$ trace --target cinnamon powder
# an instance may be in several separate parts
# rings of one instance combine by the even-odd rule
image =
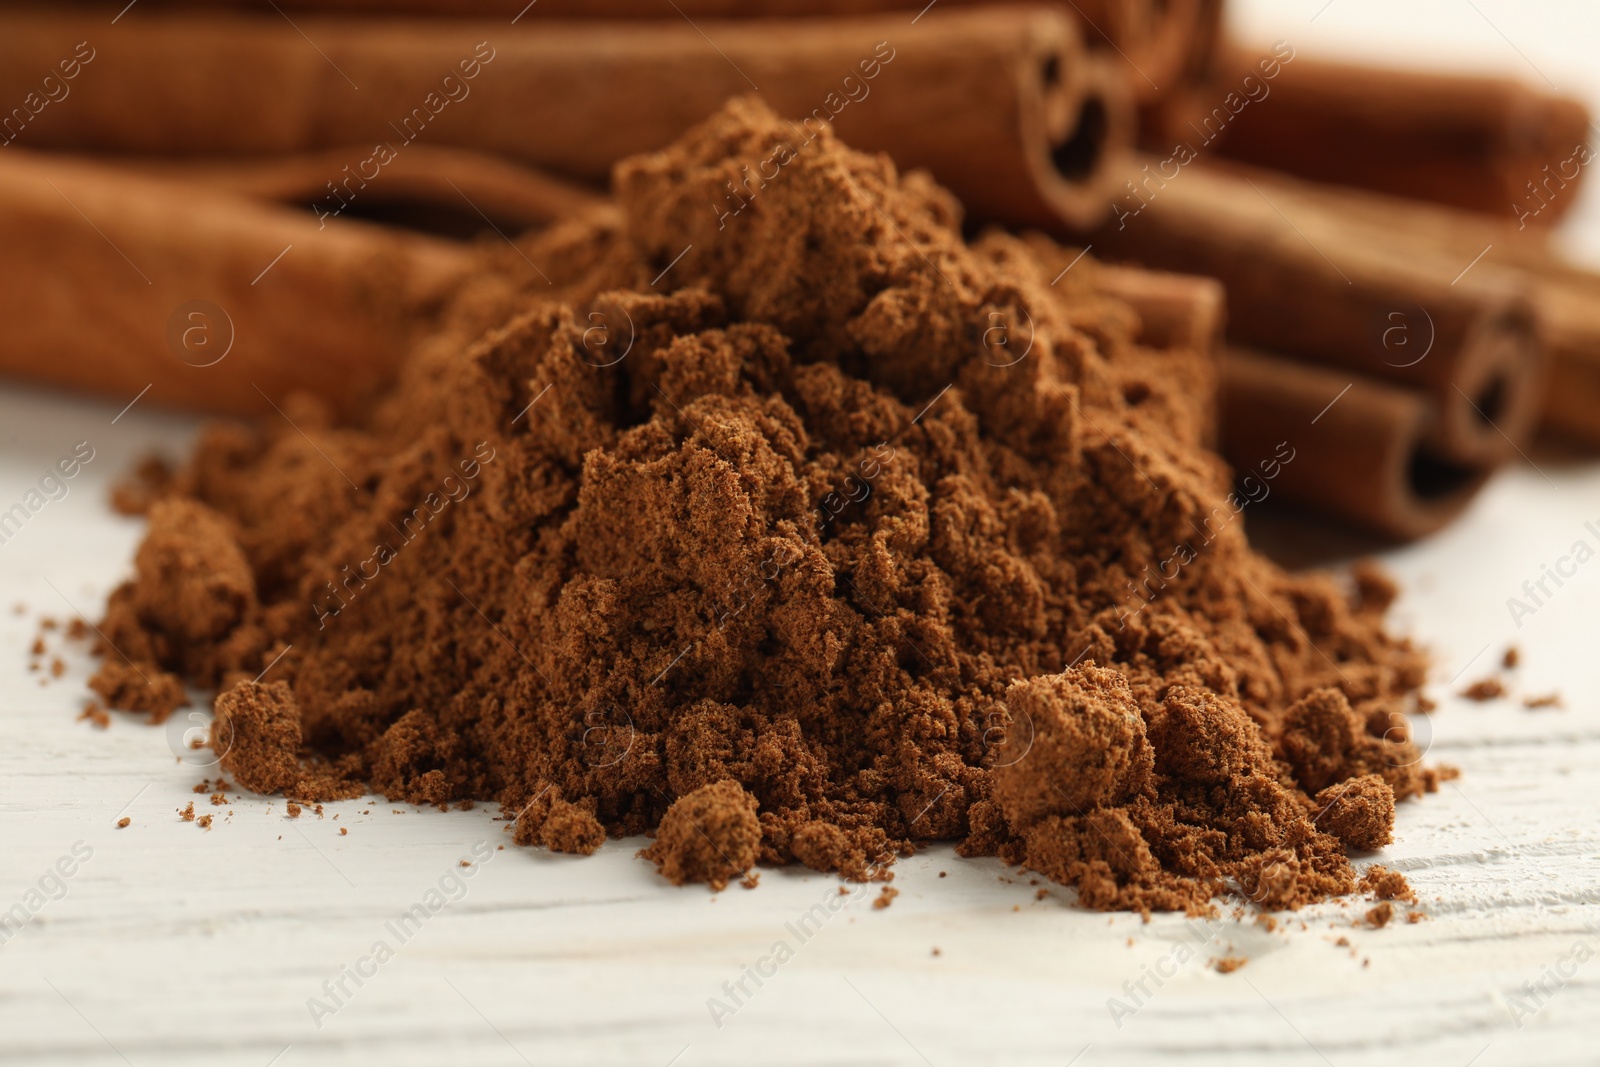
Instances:
[[[240,785],[311,801],[376,792],[429,805],[492,796],[515,818],[518,842],[591,853],[606,835],[656,834],[645,854],[672,880],[726,885],[752,865],[796,862],[856,879],[887,878],[886,863],[928,841],[951,841],[1074,885],[1089,907],[1200,910],[1226,890],[1278,908],[1355,890],[1346,850],[1387,840],[1395,800],[1434,788],[1405,729],[1425,663],[1381,622],[1394,587],[1366,568],[1347,586],[1331,576],[1290,576],[1248,548],[1225,466],[1209,448],[1211,369],[1200,352],[1142,347],[1137,314],[1096,289],[1097,265],[1041,238],[961,237],[959,205],[925,177],[840,146],[826,128],[801,150],[792,128],[754,101],[736,101],[666,151],[620,164],[611,205],[494,250],[364,423],[338,426],[320,401],[291,396],[257,426],[213,425],[185,467],[151,484],[150,529],[132,580],[112,596],[103,628],[112,646],[94,688],[117,706],[165,714],[183,700],[181,681],[221,688],[213,743]],[[750,209],[720,218],[732,182]]]

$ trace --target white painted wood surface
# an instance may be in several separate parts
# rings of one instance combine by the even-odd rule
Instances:
[[[1402,806],[1396,844],[1374,858],[1405,871],[1423,898],[1427,922],[1350,930],[1357,906],[1316,908],[1275,932],[1227,920],[1208,930],[1169,916],[1152,920],[1084,913],[986,861],[964,861],[939,848],[899,864],[894,906],[875,911],[863,889],[839,898],[837,880],[797,871],[764,871],[759,891],[672,889],[632,854],[640,841],[612,843],[581,860],[510,848],[493,811],[418,812],[376,800],[328,805],[325,818],[286,819],[280,803],[241,795],[214,809],[191,788],[207,771],[176,760],[165,733],[121,719],[105,733],[77,720],[88,663],[69,653],[66,678],[43,685],[25,666],[38,615],[94,614],[128,567],[139,527],[107,511],[108,481],[155,444],[177,451],[194,426],[138,407],[112,422],[119,409],[9,386],[0,395],[0,511],[82,439],[97,458],[0,550],[0,911],[19,905],[32,916],[0,949],[0,1061],[51,1064],[606,1064],[1128,1064],[1166,1057],[1187,1064],[1539,1064],[1600,1062],[1600,834],[1596,809],[1600,748],[1600,561],[1590,562],[1518,630],[1504,602],[1577,540],[1600,518],[1600,464],[1540,460],[1501,475],[1462,522],[1435,539],[1388,556],[1407,586],[1396,620],[1437,651],[1440,709],[1429,724],[1432,758],[1459,764],[1464,776],[1437,796]],[[1348,45],[1396,14],[1360,0],[1291,4],[1253,0],[1241,12],[1259,36]],[[1530,713],[1513,704],[1471,705],[1447,694],[1488,671],[1512,639],[1523,649],[1517,694],[1560,689],[1568,710]],[[1479,1],[1531,61],[1558,67],[1578,44],[1556,16]],[[1452,0],[1437,26],[1454,45],[1513,69],[1519,60],[1488,20]],[[402,940],[389,924],[440,887],[449,901]],[[371,974],[334,999],[323,988],[357,965]],[[189,801],[218,818],[209,832],[176,816]],[[482,842],[489,856],[466,881],[457,862]],[[1251,959],[1226,977],[1205,965],[1225,953]],[[360,963],[381,939],[395,954],[379,966]],[[714,1019],[713,997],[738,1010]],[[808,910],[827,917],[795,933]],[[337,1011],[315,1018],[313,997]]]

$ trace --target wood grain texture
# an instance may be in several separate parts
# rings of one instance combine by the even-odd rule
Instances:
[[[139,525],[106,511],[108,481],[158,442],[176,452],[195,427],[139,404],[112,424],[117,408],[9,387],[0,396],[0,511],[22,497],[49,463],[87,439],[97,458],[0,548],[0,910],[20,902],[78,841],[93,854],[0,952],[0,1061],[36,1064],[594,1063],[599,1064],[1051,1064],[1124,1064],[1167,1056],[1193,1064],[1592,1063],[1600,961],[1583,961],[1518,1028],[1521,984],[1546,978],[1581,943],[1600,956],[1600,674],[1591,648],[1600,566],[1592,561],[1516,629],[1504,601],[1600,519],[1600,470],[1594,464],[1511,468],[1443,535],[1388,557],[1407,585],[1396,622],[1436,649],[1442,706],[1424,732],[1433,758],[1459,764],[1465,775],[1438,795],[1402,806],[1396,844],[1373,858],[1406,871],[1431,918],[1378,931],[1349,929],[1366,904],[1315,908],[1274,932],[1229,918],[1201,933],[1180,919],[1080,912],[1060,891],[1038,901],[1028,878],[936,848],[899,865],[893,907],[873,910],[870,891],[852,889],[834,914],[840,882],[808,872],[765,870],[758,891],[671,888],[631,854],[643,841],[611,842],[592,859],[492,848],[462,892],[401,941],[387,925],[455,874],[476,843],[509,841],[491,808],[444,814],[368,800],[327,806],[325,817],[285,818],[282,802],[232,794],[223,808],[191,792],[209,770],[176,761],[164,731],[119,718],[105,733],[77,720],[88,662],[73,654],[65,679],[42,686],[24,664],[40,616],[95,610],[129,564]],[[1512,704],[1473,705],[1446,695],[1490,671],[1509,641],[1522,647],[1517,693],[1561,689],[1568,711],[1527,712]],[[307,1003],[382,939],[396,951],[318,1027]],[[719,1027],[707,1005],[782,941],[794,952]],[[1133,1014],[1115,1018],[1107,1005],[1152,970],[1172,972]],[[218,818],[208,832],[176,815],[189,801]],[[1251,959],[1241,971],[1221,976],[1206,961],[1229,953]],[[829,917],[791,929],[816,905]]]

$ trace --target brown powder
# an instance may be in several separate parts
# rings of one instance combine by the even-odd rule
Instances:
[[[705,882],[718,891],[730,880],[742,876],[756,861],[762,834],[757,814],[758,801],[735,781],[726,780],[699,788],[675,801],[667,810],[660,823],[657,840],[639,854],[655,862],[661,873],[676,885],[695,880]]]
[[[1552,693],[1528,696],[1523,699],[1523,707],[1530,710],[1551,709],[1564,709],[1564,702],[1558,691]]]
[[[598,850],[606,838],[605,828],[588,808],[563,801],[555,801],[541,827],[540,842],[554,851],[588,855]]]
[[[873,900],[872,907],[876,910],[880,910],[888,908],[899,894],[899,890],[885,884],[881,889],[878,897]]]
[[[116,826],[119,828],[125,828],[129,826],[132,818],[124,816],[117,821]]]
[[[1458,694],[1462,697],[1477,702],[1486,702],[1503,698],[1506,694],[1506,688],[1502,680],[1496,677],[1490,677],[1474,682]]]
[[[142,668],[129,661],[108,658],[89,681],[90,687],[109,707],[126,711],[150,713],[152,723],[162,723],[187,700],[182,681],[176,675],[160,670],[148,661]]]
[[[1218,972],[1224,974],[1232,973],[1246,965],[1250,961],[1245,957],[1228,956],[1216,959],[1213,963],[1214,969]]]
[[[298,756],[301,745],[301,719],[291,687],[284,682],[259,683],[246,680],[227,691],[216,702],[211,744],[219,754],[221,765],[235,776],[242,787],[263,793],[271,793],[290,788],[301,777]]]
[[[1434,787],[1405,726],[1425,661],[1382,628],[1394,584],[1366,565],[1351,578],[1288,575],[1249,549],[1226,467],[1210,450],[1214,370],[1198,352],[1140,347],[1137,315],[1099,290],[1095,263],[1040,237],[961,239],[959,206],[925,177],[840,147],[828,129],[784,163],[735,219],[713,210],[793,133],[752,101],[737,101],[670,149],[619,166],[615,204],[495,250],[411,357],[395,390],[358,426],[336,426],[323,402],[290,396],[258,426],[211,426],[191,461],[155,491],[135,579],[112,595],[103,629],[149,678],[221,687],[213,742],[241,786],[317,800],[375,791],[421,805],[491,797],[516,817],[518,842],[591,852],[605,835],[657,833],[646,854],[668,879],[724,885],[760,861],[887,881],[892,858],[942,839],[1071,884],[1091,907],[1204,910],[1215,893],[1237,890],[1266,907],[1289,907],[1355,888],[1343,841],[1315,822],[1317,792],[1374,774],[1400,799]],[[95,688],[117,707],[166,706],[105,649]]]
[[[1363,918],[1367,925],[1375,929],[1385,927],[1394,916],[1394,908],[1391,903],[1385,901],[1369,909]]]
[[[1391,843],[1395,811],[1395,798],[1391,788],[1379,775],[1363,775],[1329,787],[1318,793],[1315,800],[1320,813],[1313,822],[1324,830],[1338,838],[1350,848],[1374,851]]]
[[[1416,895],[1402,873],[1374,864],[1364,872],[1359,884],[1360,891],[1371,894],[1382,900],[1401,900],[1416,902]]]

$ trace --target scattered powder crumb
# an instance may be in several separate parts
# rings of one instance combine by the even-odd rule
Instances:
[[[933,957],[938,957],[942,956],[942,951],[939,946],[934,946],[931,951]]]
[[[324,806],[320,803],[316,803],[313,808],[313,812],[319,817],[324,817]]]
[[[1277,918],[1270,914],[1262,913],[1257,915],[1255,921],[1256,925],[1261,926],[1271,933],[1276,931],[1278,926],[1278,922]]]
[[[64,661],[58,657],[52,659],[50,666],[50,673],[52,677],[59,678],[64,675],[66,668]]]
[[[44,641],[42,637],[36,637],[31,647],[31,654],[36,657],[41,657],[46,654],[47,649]]]
[[[941,871],[937,873],[939,878],[943,878],[947,877],[947,871]]]
[[[69,639],[80,641],[86,640],[90,632],[90,628],[86,620],[80,617],[75,617],[69,622],[66,632]]]
[[[200,828],[207,830],[211,828],[214,817],[210,814],[200,815],[195,821]]]
[[[740,880],[740,885],[746,889],[754,889],[759,886],[760,878],[760,871],[753,868]]]
[[[1406,921],[1411,924],[1419,923],[1429,917],[1424,913],[1417,911],[1408,911],[1406,915]]]
[[[185,808],[180,811],[180,816],[182,820],[187,822],[194,821],[196,816],[193,802],[190,802]]]
[[[1382,928],[1391,920],[1394,914],[1394,907],[1390,902],[1384,901],[1367,911],[1364,918],[1366,923],[1373,928]]]
[[[1036,901],[1044,899],[1050,895],[1050,890],[1045,888],[1036,889],[1035,897]]]
[[[100,729],[107,729],[111,724],[111,718],[102,704],[96,701],[91,701],[78,716],[79,720],[88,720],[96,727]]]
[[[1367,869],[1360,880],[1358,887],[1361,892],[1370,894],[1382,901],[1399,900],[1415,902],[1417,898],[1411,886],[1403,874],[1375,863]]]
[[[1340,936],[1334,944],[1338,947],[1350,947],[1351,943],[1347,936]]]
[[[298,818],[301,814],[303,809],[300,804],[290,801],[286,804],[286,813],[289,818]]]
[[[340,836],[344,836],[348,834],[348,827],[340,827],[339,832]]]
[[[1516,645],[1506,647],[1502,657],[1502,668],[1510,670],[1517,668],[1520,662],[1520,650]]]
[[[1223,974],[1231,973],[1241,968],[1247,964],[1249,958],[1234,956],[1226,956],[1213,961],[1213,965],[1216,971]]]
[[[473,864],[468,860],[463,859],[459,861],[459,866],[463,868],[470,868]]]
[[[1547,694],[1527,696],[1522,701],[1524,708],[1531,710],[1546,709],[1564,709],[1565,705],[1562,697],[1559,692],[1552,692]]]
[[[118,828],[125,828],[130,825],[131,821],[130,817],[124,816],[118,820],[116,824]]]
[[[1497,677],[1489,677],[1475,682],[1459,693],[1461,697],[1477,702],[1486,702],[1503,698],[1506,694],[1506,688],[1502,680]]]
[[[881,889],[878,897],[873,900],[872,907],[879,910],[884,909],[890,906],[895,897],[899,896],[899,891],[893,887],[885,884]]]
[[[228,802],[225,793],[217,792],[210,795],[210,801],[213,806],[223,806]]]

